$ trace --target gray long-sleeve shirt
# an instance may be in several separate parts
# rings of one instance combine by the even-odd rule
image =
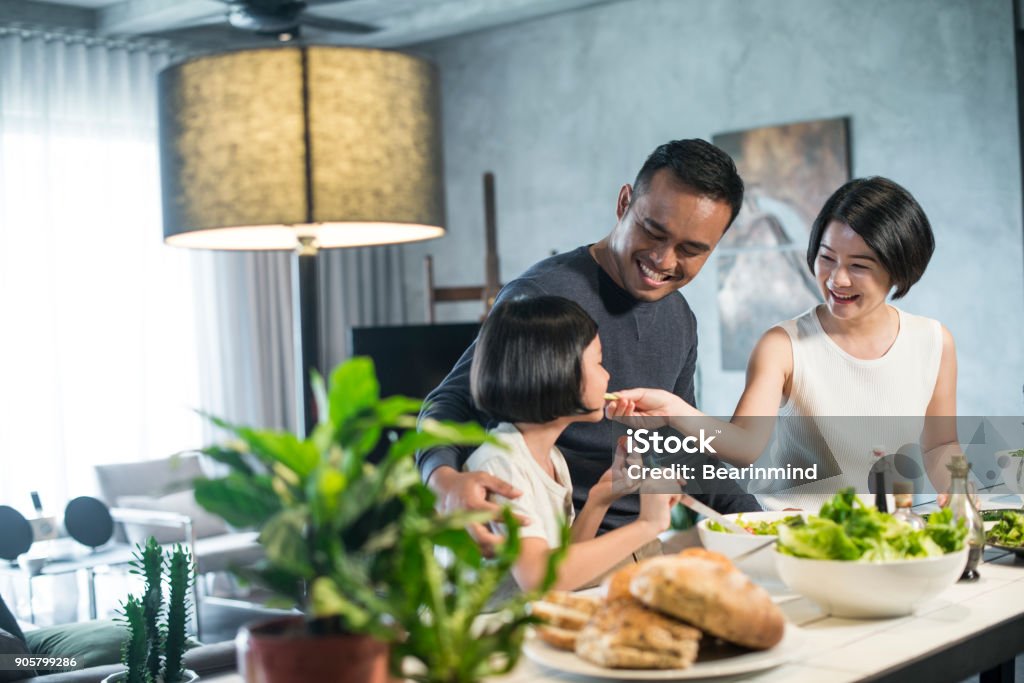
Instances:
[[[618,286],[591,256],[587,246],[540,261],[501,290],[496,303],[523,296],[558,295],[574,300],[597,321],[603,352],[603,364],[610,375],[609,391],[635,387],[667,389],[693,405],[697,346],[696,319],[682,294],[672,294],[654,302],[640,302]],[[580,510],[590,488],[611,464],[618,437],[625,434],[625,426],[605,419],[597,423],[573,423],[563,432],[557,443],[567,461],[574,488],[574,505]],[[469,347],[443,382],[428,395],[421,417],[458,421],[476,421],[491,427],[496,423],[474,407],[468,386],[475,343]],[[714,490],[704,485],[704,495],[694,496],[723,513],[760,509],[753,497],[744,493],[734,482],[724,481],[714,484]],[[425,480],[439,466],[446,465],[460,470],[471,452],[468,448],[440,447],[418,453],[417,463]],[[635,494],[616,501],[604,520],[603,528],[614,528],[635,518],[640,506]],[[693,456],[693,463],[711,462],[704,456]]]

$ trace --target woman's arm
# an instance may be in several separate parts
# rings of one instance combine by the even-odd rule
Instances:
[[[939,370],[933,394],[926,411],[924,428],[922,433],[921,440],[924,464],[929,478],[937,493],[942,494],[949,490],[950,474],[946,466],[953,455],[962,454],[956,428],[956,397],[957,365],[955,343],[951,333],[943,326],[942,331],[942,352]]]
[[[792,346],[788,335],[782,328],[774,327],[764,334],[755,347],[748,363],[746,385],[730,423],[711,418],[669,392],[658,390],[635,389],[618,391],[621,400],[609,403],[609,416],[658,416],[667,418],[667,424],[678,431],[687,434],[722,430],[715,437],[714,446],[717,458],[737,466],[745,466],[754,462],[764,450],[771,436],[775,420],[765,419],[777,416],[782,399],[790,387],[793,370]]]

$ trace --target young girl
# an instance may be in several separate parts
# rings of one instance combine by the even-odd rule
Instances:
[[[569,590],[581,587],[617,565],[670,526],[670,510],[679,497],[665,494],[642,494],[638,520],[597,537],[596,532],[612,501],[629,492],[621,477],[613,492],[611,468],[591,489],[587,501],[577,517],[574,513],[571,482],[565,459],[554,443],[570,423],[602,420],[609,375],[601,365],[602,355],[596,324],[579,305],[560,296],[544,296],[507,302],[494,309],[481,328],[471,367],[471,394],[479,409],[502,422],[491,432],[506,448],[486,444],[477,449],[466,462],[466,470],[487,472],[503,479],[523,493],[518,499],[496,499],[532,522],[520,529],[522,551],[512,573],[520,589],[531,590],[543,580],[549,553],[560,544],[562,524],[572,523],[569,553],[559,570],[556,588]]]
[[[701,428],[720,431],[714,444],[719,458],[740,467],[756,461],[776,430],[770,465],[819,463],[827,479],[759,498],[765,507],[795,507],[814,510],[837,489],[849,485],[866,494],[873,460],[872,445],[879,444],[890,454],[905,444],[920,444],[927,472],[937,491],[946,491],[949,476],[943,464],[958,449],[956,427],[956,355],[952,334],[937,321],[905,312],[887,302],[904,296],[924,273],[934,249],[934,237],[926,214],[909,192],[889,179],[874,177],[849,181],[829,198],[812,226],[806,261],[816,280],[824,303],[767,331],[754,348],[748,365],[746,386],[730,423],[711,420],[675,396],[660,390],[638,389],[616,392],[621,399],[609,404],[608,416],[646,416],[644,427],[666,422],[686,434]]]

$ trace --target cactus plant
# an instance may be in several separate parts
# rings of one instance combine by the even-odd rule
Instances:
[[[122,606],[122,616],[119,620],[126,625],[129,635],[122,652],[122,662],[127,669],[124,679],[125,683],[174,683],[184,679],[183,655],[187,647],[186,626],[191,612],[187,598],[194,580],[194,568],[191,554],[179,544],[170,553],[165,553],[154,538],[150,537],[145,546],[138,546],[132,562],[131,573],[141,576],[145,582],[143,597],[129,596]],[[167,605],[163,602],[162,584],[165,574],[169,584]]]

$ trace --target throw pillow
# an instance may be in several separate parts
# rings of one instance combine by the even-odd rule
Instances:
[[[76,669],[115,664],[120,662],[122,645],[128,636],[124,626],[110,620],[92,621],[46,627],[26,633],[26,640],[29,648],[34,655],[41,656],[65,658],[73,657],[77,659]]]
[[[24,641],[4,629],[0,629],[0,654],[9,655],[29,655],[30,653]],[[31,670],[6,670],[0,669],[0,683],[7,683],[33,677],[35,676],[35,672]]]
[[[117,499],[118,506],[126,508],[172,512],[187,516],[191,519],[196,539],[229,533],[228,527],[220,518],[207,511],[196,503],[192,489],[159,497],[139,496],[122,496]],[[182,529],[147,525],[125,524],[125,532],[130,544],[144,544],[150,536],[154,536],[160,544],[179,543],[185,541]]]
[[[24,635],[18,624],[16,619],[4,602],[2,596],[0,596],[0,630],[6,631],[7,633],[16,637],[23,642],[25,641]]]

